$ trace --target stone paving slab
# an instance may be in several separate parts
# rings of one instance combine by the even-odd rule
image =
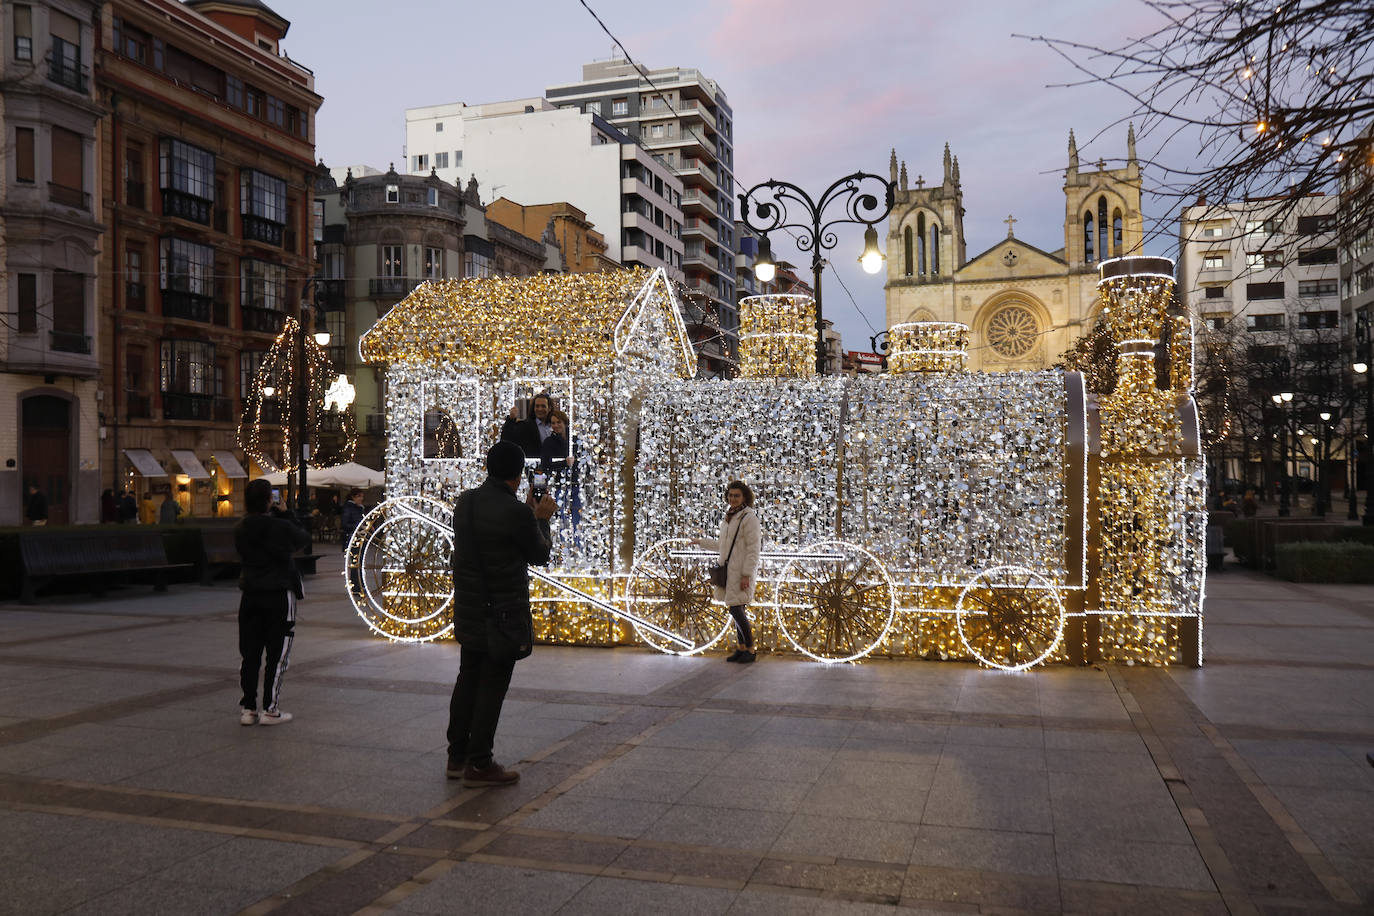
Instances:
[[[768,913],[868,916],[880,912],[1193,913],[1364,912],[1374,907],[1374,773],[1363,757],[1374,745],[1374,588],[1285,584],[1233,568],[1209,579],[1206,669],[1054,668],[1014,675],[958,664],[880,661],[832,668],[777,655],[745,667],[641,651],[541,647],[517,668],[497,739],[497,757],[523,771],[516,788],[471,790],[443,777],[446,705],[458,659],[454,644],[399,645],[372,638],[344,600],[335,555],[310,585],[282,701],[299,718],[282,728],[238,726],[233,588],[174,585],[166,595],[127,588],[104,600],[55,598],[35,608],[0,604],[0,854],[7,864],[0,913]]]

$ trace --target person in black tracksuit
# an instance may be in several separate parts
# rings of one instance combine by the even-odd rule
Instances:
[[[287,668],[294,631],[297,598],[303,596],[292,556],[308,543],[308,535],[285,512],[271,506],[271,485],[263,478],[251,481],[245,489],[246,517],[235,527],[235,545],[241,560],[239,623],[239,650],[242,659],[240,725],[277,725],[291,720],[292,716],[278,708],[282,676]],[[258,714],[257,689],[260,671],[262,675],[262,714]]]

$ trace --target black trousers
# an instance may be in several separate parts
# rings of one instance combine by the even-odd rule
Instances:
[[[241,706],[246,709],[257,709],[257,688],[260,672],[262,676],[263,711],[276,709],[280,693],[282,677],[288,667],[296,617],[295,596],[286,590],[269,591],[246,591],[242,593],[239,611],[239,649],[242,661],[240,674],[242,691]]]
[[[752,650],[753,646],[753,638],[751,626],[744,605],[730,606],[729,611],[735,623],[739,642],[743,646]]]
[[[513,672],[515,661],[500,662],[483,651],[463,645],[460,654],[460,666],[450,703],[450,718],[447,734],[449,760],[454,763],[465,763],[479,769],[489,766],[492,762],[494,739],[502,706]]]

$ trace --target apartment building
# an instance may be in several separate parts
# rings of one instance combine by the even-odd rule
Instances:
[[[98,42],[93,23],[102,4],[83,0],[54,0],[50,2],[0,3],[4,92],[0,96],[4,163],[0,194],[0,288],[5,316],[0,322],[0,525],[19,525],[24,518],[24,499],[31,485],[46,496],[50,524],[99,520],[101,415],[109,406],[102,398],[96,328],[98,253],[102,229],[101,180],[96,157],[97,127],[102,112],[91,81],[91,63]]]
[[[1184,210],[1180,231],[1179,288],[1192,314],[1217,331],[1231,325],[1258,334],[1288,330],[1295,320],[1300,328],[1339,327],[1338,256],[1336,226],[1337,197],[1317,195],[1294,201],[1283,198],[1249,201],[1240,204],[1198,205]]]
[[[555,105],[608,119],[670,168],[682,182],[682,221],[683,267],[686,286],[700,295],[694,299],[716,313],[712,315],[688,319],[721,326],[725,341],[725,358],[733,363],[737,355],[736,258],[733,112],[723,88],[698,70],[679,67],[645,70],[623,58],[583,64],[581,81],[548,87],[544,96]]]
[[[491,194],[534,204],[567,201],[604,233],[607,258],[623,266],[664,267],[672,279],[683,280],[683,185],[670,168],[599,114],[559,108],[544,99],[530,98],[468,106],[462,103],[406,110],[408,169],[412,175],[429,175],[456,182],[473,179]]]
[[[331,338],[328,352],[336,370],[347,375],[354,386],[358,436],[355,461],[379,469],[386,453],[386,380],[382,369],[361,362],[356,344],[363,333],[422,282],[457,277],[520,276],[562,271],[562,255],[553,237],[530,237],[488,218],[474,181],[460,188],[432,174],[420,176],[362,167],[320,171],[315,185],[316,205],[321,225],[320,272],[316,302]]]
[[[106,487],[174,493],[185,514],[241,514],[246,470],[237,430],[252,380],[287,316],[297,316],[315,270],[313,249],[314,117],[321,103],[311,71],[282,54],[279,45],[291,24],[258,0],[116,0],[105,6],[96,81],[108,111],[100,132],[103,216],[106,232],[100,256],[101,364],[106,428],[102,462]]]

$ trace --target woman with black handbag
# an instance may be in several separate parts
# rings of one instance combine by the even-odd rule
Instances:
[[[704,548],[718,550],[718,561],[711,570],[716,600],[727,606],[736,626],[738,642],[737,650],[726,659],[730,662],[750,663],[757,659],[752,630],[746,610],[754,595],[761,548],[761,527],[754,509],[754,493],[744,481],[735,480],[728,484],[726,492],[727,510],[722,520],[718,539],[696,539],[695,543]]]

